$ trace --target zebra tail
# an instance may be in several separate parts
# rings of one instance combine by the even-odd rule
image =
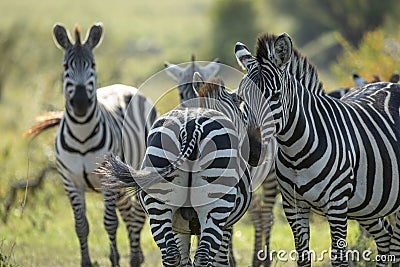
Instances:
[[[49,112],[43,115],[36,118],[36,123],[26,131],[23,133],[23,137],[32,140],[45,130],[52,128],[59,125],[59,124],[62,119],[64,112],[62,111],[57,111],[53,112]]]
[[[130,188],[135,194],[140,190],[148,188],[153,185],[159,183],[166,182],[165,178],[171,178],[171,174],[181,166],[184,162],[193,152],[195,146],[198,142],[201,135],[201,131],[199,125],[196,125],[196,130],[195,130],[192,138],[188,144],[187,139],[187,132],[181,132],[182,136],[182,141],[180,153],[178,155],[176,160],[172,162],[167,166],[157,171],[152,171],[136,170],[127,164],[121,161],[120,158],[112,154],[105,154],[105,161],[100,164],[98,168],[94,170],[95,174],[103,175],[105,179],[102,182],[103,187],[110,189]]]
[[[106,154],[104,162],[100,163],[98,168],[94,170],[94,173],[97,174],[103,175],[104,178],[102,182],[103,187],[111,190],[115,189],[130,188],[131,192],[135,193],[140,190],[147,188],[156,183],[163,182],[163,177],[157,172],[152,172],[140,170],[136,170],[127,164],[121,161],[120,158],[112,154]]]

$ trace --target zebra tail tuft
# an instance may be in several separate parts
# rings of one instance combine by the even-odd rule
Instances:
[[[36,118],[36,123],[26,131],[23,133],[23,137],[32,140],[45,130],[52,128],[59,125],[59,124],[62,119],[64,112],[62,111],[57,111],[53,112],[49,112],[43,115]]]
[[[130,193],[134,194],[141,190],[148,188],[154,184],[159,183],[164,181],[164,178],[157,172],[152,172],[140,170],[135,170],[131,167],[120,160],[120,158],[112,154],[106,154],[104,162],[100,163],[98,168],[94,170],[94,174],[99,174],[105,176],[102,182],[102,186],[108,189],[114,189],[129,188]]]

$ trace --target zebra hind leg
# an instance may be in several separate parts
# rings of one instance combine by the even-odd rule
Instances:
[[[211,267],[214,263],[214,261],[223,241],[224,233],[224,226],[220,223],[227,218],[221,218],[221,214],[213,214],[213,210],[208,207],[197,207],[196,210],[198,214],[201,227],[201,234],[199,238],[199,242],[197,250],[194,257],[194,262],[193,266],[204,266]],[[214,210],[221,212],[218,208]],[[219,215],[219,217],[215,218],[213,217]]]
[[[146,216],[140,204],[136,198],[132,199],[130,195],[125,192],[127,191],[120,191],[118,196],[117,207],[126,226],[128,234],[130,245],[130,267],[138,267],[143,263],[144,259],[143,253],[140,244],[140,234],[146,219]]]
[[[68,197],[72,207],[74,216],[75,224],[75,230],[79,240],[81,253],[81,267],[90,267],[92,266],[89,254],[88,242],[89,226],[88,221],[86,216],[86,212],[85,199],[84,192],[78,190],[72,185],[66,183],[66,179],[64,179],[64,186]]]
[[[177,245],[175,241],[175,234],[172,229],[172,214],[174,214],[177,208],[169,206],[167,209],[165,204],[158,200],[150,197],[145,200],[145,205],[153,207],[147,210],[149,214],[150,227],[154,240],[158,246],[161,252],[162,256],[162,260],[163,266],[168,267],[175,267],[180,265],[181,259],[181,255]]]
[[[117,248],[116,234],[119,222],[118,221],[118,217],[116,211],[116,202],[117,196],[114,191],[104,189],[103,192],[102,190],[105,205],[105,209],[104,213],[103,222],[106,230],[108,234],[110,246],[110,253],[109,258],[111,262],[112,267],[119,266],[120,255],[119,254]]]
[[[391,239],[391,234],[392,230],[390,229],[390,225],[385,218],[379,218],[375,219],[359,221],[360,225],[371,235],[372,235],[374,239],[377,246],[378,253],[380,259],[385,259],[388,255],[390,251]],[[386,266],[386,261],[378,261],[376,266]]]
[[[220,247],[215,258],[213,266],[227,266],[234,267],[236,266],[236,262],[233,256],[232,237],[232,226],[228,227],[224,230],[222,242]]]

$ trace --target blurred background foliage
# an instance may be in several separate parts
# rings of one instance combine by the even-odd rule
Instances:
[[[76,23],[80,23],[83,34],[94,22],[103,21],[105,33],[102,45],[95,50],[99,85],[103,86],[115,83],[122,83],[138,87],[155,73],[162,70],[164,61],[179,63],[189,61],[192,53],[199,60],[211,60],[217,57],[224,63],[238,68],[233,51],[234,44],[239,40],[252,49],[259,34],[266,32],[279,34],[285,32],[290,34],[296,47],[315,63],[327,91],[353,85],[352,75],[355,71],[368,80],[374,75],[380,76],[383,81],[399,70],[400,34],[399,19],[400,7],[395,0],[342,0],[332,1],[324,0],[282,1],[264,0],[204,0],[182,1],[176,0],[162,1],[154,0],[140,1],[124,0],[112,1],[44,0],[38,1],[28,0],[20,1],[2,0],[0,4],[0,171],[0,203],[4,203],[14,182],[28,180],[54,159],[53,146],[55,131],[49,131],[32,142],[22,138],[22,133],[35,121],[35,117],[47,111],[63,109],[63,102],[61,78],[62,66],[62,52],[56,48],[52,39],[52,26],[57,22],[62,22],[71,32]],[[53,174],[48,177],[40,193],[34,194],[19,192],[6,224],[0,221],[0,264],[4,255],[26,266],[38,266],[45,261],[61,267],[73,252],[73,262],[79,262],[77,243],[73,229],[72,213],[58,176]],[[153,89],[142,93],[153,97],[168,91],[160,105],[160,109],[164,112],[178,103],[176,91],[159,84]],[[246,262],[252,239],[245,234],[250,223],[244,219],[243,228],[234,235],[241,241],[244,253],[238,257]],[[277,215],[278,223],[272,230],[282,235],[273,237],[273,244],[280,244],[283,235],[287,237],[290,249],[292,238],[288,228],[282,231],[280,224],[286,224],[283,214]],[[101,221],[102,197],[90,195],[91,204],[87,204],[94,221]],[[93,242],[101,244],[105,242],[105,233],[101,226],[90,228],[101,233],[103,237],[92,236]],[[94,255],[102,255],[108,265],[107,248],[97,246]],[[52,255],[43,256],[48,250],[45,244],[50,244],[58,255],[57,261]],[[44,234],[54,239],[42,241],[38,247],[34,245]],[[4,217],[4,208],[0,205],[0,218]],[[326,237],[326,243],[317,244],[322,246],[330,243]]]

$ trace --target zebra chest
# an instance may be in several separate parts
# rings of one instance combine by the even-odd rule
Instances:
[[[83,190],[87,190],[98,191],[101,186],[99,176],[92,173],[95,168],[97,168],[97,163],[101,162],[106,151],[99,153],[98,152],[94,153],[88,153],[84,155],[77,153],[67,153],[67,151],[63,151],[57,154],[57,166],[58,170],[62,175],[66,179],[72,182],[78,188]]]

